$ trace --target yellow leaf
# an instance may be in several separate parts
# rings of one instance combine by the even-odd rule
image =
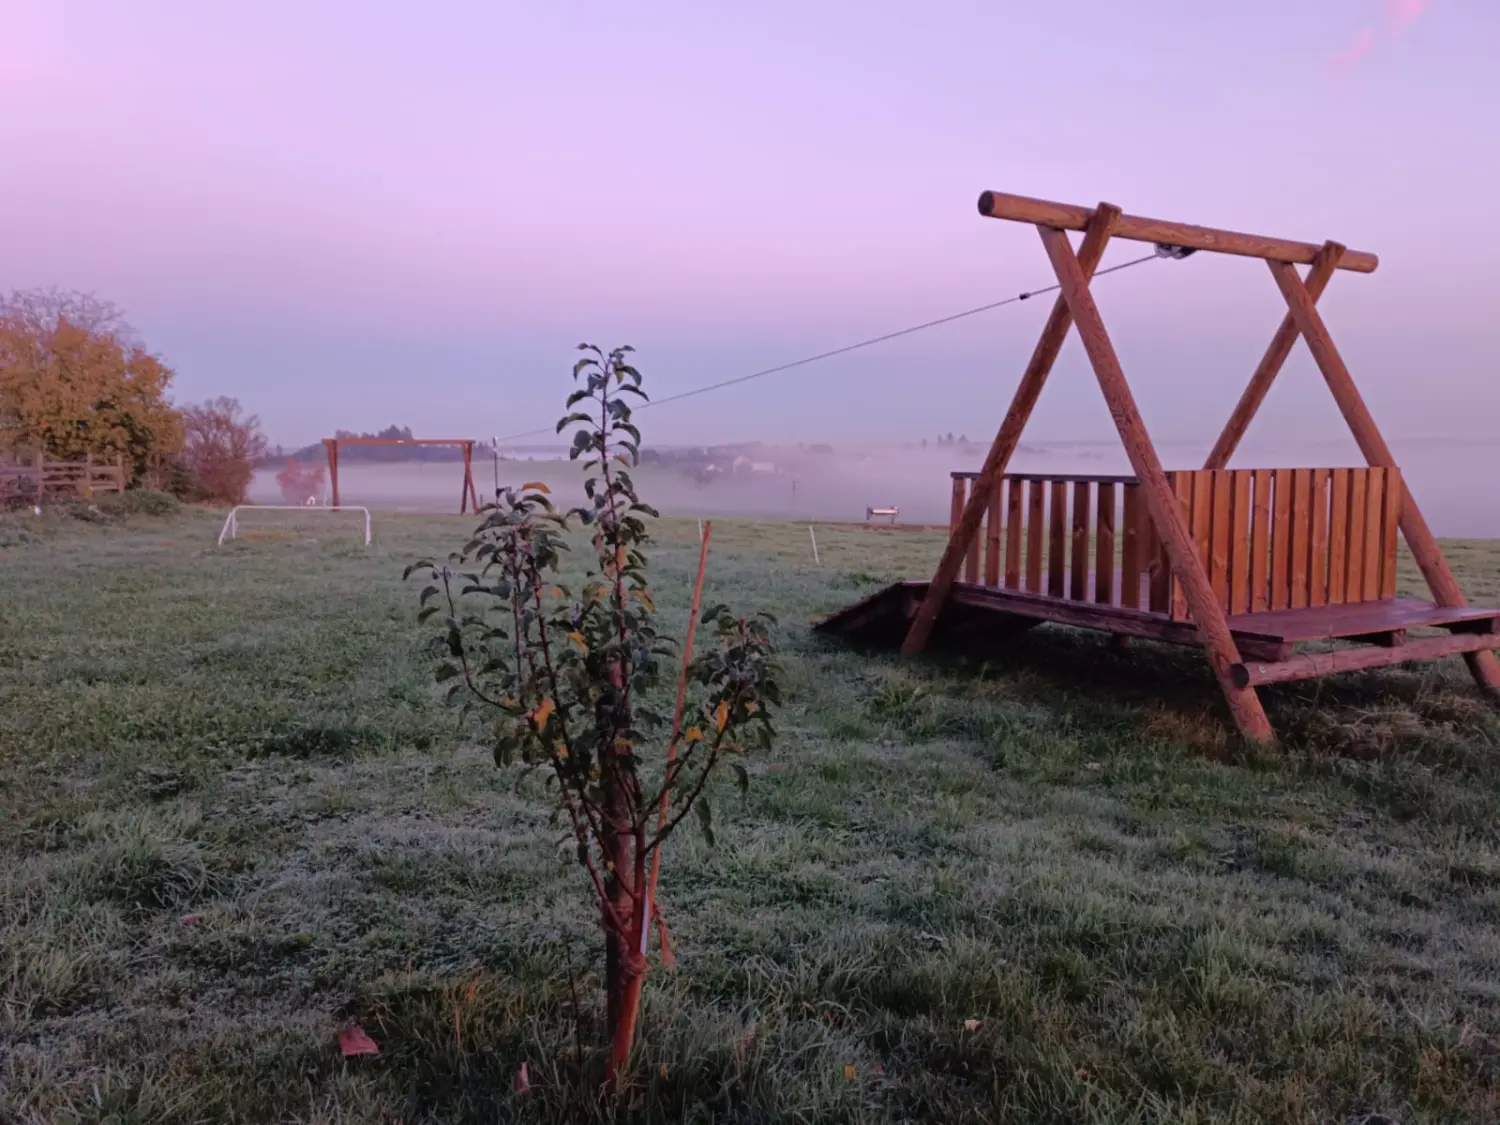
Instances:
[[[856,1068],[852,1065],[846,1064],[844,1068],[844,1075],[846,1079],[851,1081],[855,1079],[856,1075]]]
[[[717,731],[722,734],[726,728],[729,716],[729,707],[727,701],[721,700],[716,710]]]
[[[746,702],[745,709],[748,714],[755,714],[758,710],[758,705],[753,702]]]
[[[586,654],[587,650],[587,646],[584,638],[581,633],[575,632],[567,633],[567,638],[577,647],[580,653]]]
[[[669,1071],[667,1065],[664,1063],[659,1066],[659,1073],[660,1079],[664,1082],[669,1081]]]
[[[537,491],[545,495],[550,495],[550,490],[544,482],[535,481],[526,483],[521,486],[521,491]]]
[[[686,741],[691,743],[700,741],[704,738],[703,731],[699,728],[695,726],[688,728],[683,736]]]
[[[531,719],[535,727],[539,731],[544,728],[549,717],[555,710],[555,704],[548,698],[543,700],[531,714]]]

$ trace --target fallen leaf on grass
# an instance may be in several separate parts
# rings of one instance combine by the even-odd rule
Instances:
[[[341,1029],[338,1036],[341,1053],[345,1058],[358,1056],[379,1055],[379,1047],[358,1024]]]
[[[968,1032],[976,1032],[982,1025],[982,1021],[975,1019],[967,1019],[964,1023],[964,1029]]]
[[[199,924],[203,919],[203,914],[194,913],[182,916],[180,920],[180,924],[185,927],[193,927]]]
[[[846,1064],[844,1068],[844,1075],[847,1080],[854,1080],[856,1076],[856,1068],[850,1064]]]
[[[514,1092],[519,1095],[524,1095],[528,1093],[530,1088],[528,1068],[527,1062],[523,1061],[516,1072],[513,1082]]]

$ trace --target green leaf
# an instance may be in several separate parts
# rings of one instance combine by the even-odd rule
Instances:
[[[419,605],[425,606],[430,599],[441,593],[440,587],[434,585],[429,585],[422,590],[419,600]]]
[[[736,776],[742,795],[748,795],[750,781],[748,771],[742,762],[732,762],[731,766]]]
[[[460,674],[460,668],[456,665],[450,662],[444,662],[438,666],[435,675],[435,679],[437,683],[442,683],[454,678]]]
[[[710,802],[706,797],[700,796],[695,805],[695,810],[701,831],[705,840],[711,847],[715,845],[715,839],[712,826],[712,810]]]

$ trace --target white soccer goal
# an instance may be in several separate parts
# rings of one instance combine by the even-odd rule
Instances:
[[[364,542],[367,547],[371,544],[371,516],[368,508],[355,506],[277,505],[246,504],[237,506],[230,511],[218,537],[218,544],[223,545],[226,541],[236,537],[238,529],[238,515],[241,511],[260,510],[293,511],[301,513],[326,513],[355,512],[363,514],[363,528]]]

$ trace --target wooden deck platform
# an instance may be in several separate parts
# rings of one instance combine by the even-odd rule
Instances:
[[[1500,608],[1444,608],[1414,599],[1399,598],[1372,602],[1316,606],[1232,615],[1227,619],[1243,662],[1234,675],[1248,684],[1270,683],[1418,660],[1449,654],[1500,648]],[[976,610],[995,626],[1048,622],[1177,644],[1201,645],[1196,625],[1157,611],[1081,601],[974,583],[954,584],[947,616],[958,606],[971,618]],[[874,641],[900,637],[927,593],[927,581],[899,582],[828,617],[814,627],[818,632]],[[1294,651],[1297,644],[1333,640],[1361,641],[1364,647],[1309,654]],[[1408,631],[1428,628],[1445,631],[1448,636],[1408,639]]]

